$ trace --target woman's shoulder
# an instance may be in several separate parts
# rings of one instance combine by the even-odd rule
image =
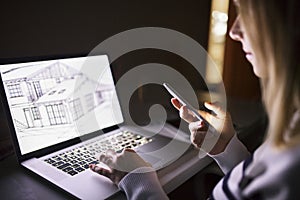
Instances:
[[[274,157],[272,157],[268,160],[266,161],[270,162],[268,164],[269,168],[272,168],[275,174],[276,173],[279,177],[281,173],[281,175],[283,179],[287,179],[287,181],[292,181],[292,182],[296,181],[300,183],[300,175],[299,171],[300,167],[300,146],[294,146],[274,154]]]
[[[253,167],[257,165],[264,166],[264,171],[269,171],[269,173],[275,174],[279,173],[282,174],[288,174],[292,172],[293,170],[297,170],[297,168],[299,172],[300,162],[300,145],[283,149],[278,149],[269,144],[264,144],[263,146],[254,153],[253,158],[252,168],[251,169],[251,164],[249,167],[246,171],[246,174],[249,170],[250,172]],[[300,172],[299,175],[300,177]]]
[[[299,188],[300,180],[300,175],[299,171],[300,167],[300,146],[295,147],[283,150],[277,150],[267,145],[254,154],[253,161],[245,170],[245,177],[251,177],[251,181],[244,189],[243,194],[249,197],[257,195],[265,197],[272,195],[275,197],[284,197],[280,199],[287,199],[290,197],[300,197],[300,192]]]

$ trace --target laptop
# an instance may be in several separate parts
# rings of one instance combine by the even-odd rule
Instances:
[[[124,117],[110,63],[107,55],[97,55],[93,56],[73,57],[54,59],[26,61],[1,62],[0,67],[1,76],[0,87],[1,96],[17,158],[20,164],[80,199],[108,198],[118,192],[118,188],[108,179],[93,173],[88,167],[90,163],[98,164],[96,157],[108,149],[112,149],[118,152],[125,148],[132,148],[156,169],[160,169],[168,165],[178,158],[190,145],[189,140],[184,133],[179,133],[177,129],[168,124],[160,122],[151,125],[144,128],[125,123]]]

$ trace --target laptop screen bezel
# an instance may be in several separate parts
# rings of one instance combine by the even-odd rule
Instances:
[[[14,125],[6,94],[3,83],[1,73],[0,74],[0,91],[2,106],[4,112],[6,117],[7,123],[16,155],[19,163],[20,163],[31,158],[40,157],[79,143],[105,133],[118,129],[124,122],[93,132],[56,144],[28,153],[22,155],[17,137],[17,134]],[[0,65],[11,64],[24,63],[28,62],[43,61],[58,59],[77,58],[91,56],[84,54],[71,55],[47,56],[26,57],[10,58],[0,59]],[[110,66],[114,83],[116,82],[114,74],[113,67]],[[106,55],[109,59],[108,55],[104,54],[101,54],[92,56],[97,56]]]

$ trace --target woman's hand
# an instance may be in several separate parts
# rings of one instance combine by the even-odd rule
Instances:
[[[189,123],[189,129],[191,133],[190,139],[194,146],[200,149],[202,145],[207,134],[211,134],[213,138],[214,137],[218,137],[212,148],[207,150],[210,154],[214,155],[223,152],[228,144],[235,133],[232,122],[231,117],[229,113],[222,110],[220,106],[216,103],[209,103],[205,102],[204,105],[207,109],[211,110],[215,115],[209,113],[204,111],[199,110],[198,112],[218,133],[209,133],[208,125],[203,122],[205,121],[200,121],[195,117],[193,113],[186,108],[186,106],[182,106],[176,98],[172,98],[171,102],[172,102],[173,106],[179,110],[180,116],[184,120]]]
[[[143,167],[151,167],[151,164],[148,163],[141,158],[134,150],[130,149],[125,149],[120,153],[118,154],[112,150],[108,150],[105,154],[101,154],[98,159],[102,163],[103,163],[108,166],[108,168],[93,164],[90,165],[90,169],[95,172],[101,175],[108,177],[111,181],[117,185],[118,185],[122,178],[130,172],[138,168]]]

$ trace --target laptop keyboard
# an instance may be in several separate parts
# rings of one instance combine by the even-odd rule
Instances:
[[[97,164],[98,162],[96,158],[95,159],[96,154],[103,153],[107,152],[105,150],[111,149],[117,152],[121,152],[125,148],[135,148],[143,145],[153,140],[127,131],[124,131],[105,137],[103,139],[86,144],[74,149],[60,154],[44,160],[47,163],[67,173],[72,176],[84,171],[84,170],[88,169],[90,164]]]

